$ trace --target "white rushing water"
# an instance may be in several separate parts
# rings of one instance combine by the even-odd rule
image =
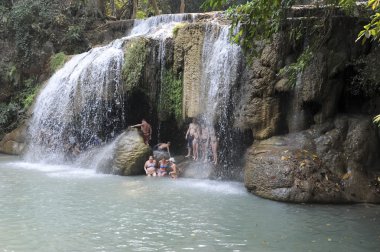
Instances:
[[[179,15],[165,15],[151,18],[141,21],[136,21],[135,25],[128,36],[114,41],[106,46],[95,48],[87,52],[75,56],[65,64],[63,68],[56,72],[49,80],[37,99],[28,130],[29,142],[28,151],[25,156],[26,160],[53,163],[64,163],[71,159],[66,155],[75,144],[80,142],[84,148],[99,144],[99,135],[105,132],[111,132],[111,139],[117,127],[124,128],[126,115],[124,114],[123,85],[121,78],[121,72],[124,59],[123,42],[136,37],[143,36],[163,41],[172,36],[172,31],[177,22],[192,21],[195,16],[190,14],[181,14]],[[164,50],[164,46],[161,46],[160,51]],[[89,166],[96,166],[96,163]]]
[[[126,41],[138,37],[145,37],[157,41],[158,53],[152,54],[152,60],[161,68],[158,83],[164,79],[166,50],[165,41],[173,36],[173,29],[179,22],[191,22],[196,18],[196,14],[182,14],[178,15],[166,15],[154,17],[141,21],[136,21],[134,27],[127,36],[113,41],[109,44],[72,57],[64,66],[51,77],[37,99],[28,130],[29,141],[28,150],[25,156],[26,161],[60,164],[64,164],[75,160],[75,166],[87,167],[101,171],[106,171],[114,148],[112,143],[105,145],[101,148],[97,147],[102,142],[109,142],[117,137],[116,135],[126,127],[125,122],[128,116],[124,110],[126,103],[124,99],[125,92],[121,74],[124,61],[124,45]],[[202,120],[211,127],[217,124],[222,128],[227,128],[226,121],[231,89],[238,80],[238,70],[241,63],[241,48],[229,42],[229,27],[213,21],[205,26],[205,34],[202,55],[201,92],[199,96],[203,103]],[[75,155],[75,145],[80,145],[82,153]]]
[[[216,114],[215,111],[225,111],[228,104],[228,97],[231,92],[231,88],[235,85],[238,80],[238,75],[237,75],[242,56],[241,48],[237,45],[230,42],[229,37],[229,26],[221,26],[215,23],[211,23],[206,26],[206,31],[203,48],[202,58],[202,62],[201,95],[201,100],[205,103],[201,106],[205,108],[204,115],[204,119],[208,125],[212,125],[216,123],[215,118]]]

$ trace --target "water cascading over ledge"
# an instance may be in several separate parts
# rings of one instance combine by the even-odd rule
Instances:
[[[208,24],[204,22],[195,24],[195,15],[170,15],[151,18],[145,21],[136,22],[129,36],[114,41],[107,46],[95,48],[88,52],[75,56],[51,78],[37,100],[29,128],[29,146],[25,158],[30,161],[42,161],[54,163],[62,163],[74,161],[80,167],[93,167],[107,173],[116,173],[112,170],[99,167],[111,164],[109,160],[114,154],[115,144],[108,145],[95,153],[92,149],[102,142],[108,143],[123,131],[127,126],[127,121],[137,123],[142,114],[132,109],[131,103],[143,108],[155,130],[159,130],[160,123],[154,120],[159,120],[157,104],[161,96],[163,79],[166,72],[174,71],[177,57],[173,49],[181,46],[172,34],[173,28],[179,22],[191,22],[201,30],[200,35],[194,37],[199,43],[195,54],[190,54],[185,49],[182,56],[186,58],[198,58],[194,65],[183,59],[178,76],[183,76],[183,92],[184,100],[197,101],[191,104],[192,113],[184,104],[183,117],[198,117],[203,122],[215,128],[220,140],[220,156],[229,161],[234,145],[230,132],[232,127],[230,114],[233,103],[230,96],[231,91],[238,81],[238,73],[241,63],[241,49],[228,41],[228,26],[215,23]],[[143,41],[145,46],[143,69],[137,69],[137,75],[132,86],[127,86],[123,74],[123,66],[129,59],[125,57],[136,44]],[[77,143],[83,153],[78,157],[71,157],[71,149]],[[228,176],[230,172],[220,172],[219,176]],[[142,97],[147,100],[147,106],[142,105]],[[233,168],[232,163],[226,163],[229,170]],[[134,99],[135,93],[143,96]],[[188,69],[199,69],[196,73]],[[136,70],[136,66],[131,70]]]
[[[125,88],[121,74],[124,58],[123,44],[136,37],[145,37],[157,40],[164,40],[171,36],[174,25],[185,20],[192,21],[194,15],[184,14],[182,15],[168,15],[151,18],[145,21],[137,21],[129,36],[114,41],[107,46],[95,48],[85,53],[75,56],[51,77],[37,99],[28,129],[29,144],[24,158],[30,161],[44,161],[54,163],[63,163],[69,161],[67,155],[71,148],[77,143],[83,151],[100,143],[99,141],[107,142],[111,140],[125,128],[128,116],[125,112],[126,101],[125,96]],[[157,80],[156,86],[161,81]]]

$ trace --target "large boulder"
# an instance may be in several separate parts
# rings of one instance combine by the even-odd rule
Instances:
[[[22,125],[22,126],[5,135],[3,139],[0,142],[0,152],[7,154],[14,155],[19,155],[23,153],[25,146],[25,141],[26,129],[25,125]]]
[[[379,155],[380,151],[377,130],[372,124],[368,117],[360,116],[341,116],[333,121],[320,125],[314,126],[308,130],[282,136],[273,137],[267,140],[255,142],[246,154],[245,177],[245,185],[249,191],[262,197],[281,201],[296,202],[346,203],[351,202],[380,202],[380,190],[377,176],[380,169],[376,168],[379,162]]]
[[[112,173],[127,176],[144,174],[144,169],[143,169],[145,161],[148,160],[151,150],[149,146],[144,143],[143,138],[140,133],[137,129],[130,128],[120,136],[116,144],[113,161],[112,169]]]

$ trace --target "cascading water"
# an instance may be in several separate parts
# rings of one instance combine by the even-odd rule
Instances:
[[[74,143],[83,143],[86,148],[95,140],[96,135],[115,130],[123,125],[122,97],[122,89],[120,73],[123,60],[123,51],[116,47],[121,43],[114,43],[105,47],[93,49],[89,52],[78,55],[72,59],[48,81],[46,86],[37,99],[29,127],[30,143],[26,158],[33,161],[42,160],[56,162],[65,162],[65,154]],[[109,130],[105,131],[108,126]]]
[[[232,153],[234,143],[234,139],[232,131],[233,117],[231,114],[232,103],[231,98],[232,90],[239,80],[238,72],[242,63],[242,53],[241,49],[238,45],[234,44],[229,41],[229,26],[222,26],[211,23],[206,26],[206,32],[204,41],[202,61],[203,67],[201,86],[202,90],[201,99],[204,103],[201,107],[205,108],[201,117],[202,124],[209,126],[209,133],[215,134],[218,139],[218,156],[222,158],[218,162],[220,165],[216,172],[218,176],[227,177],[231,176],[230,169],[236,166],[230,162],[233,162]]]
[[[171,36],[174,25],[179,22],[191,21],[195,15],[185,14],[179,15],[168,15],[153,17],[143,21],[137,21],[129,36],[114,41],[106,46],[92,49],[88,52],[75,56],[53,75],[37,99],[31,120],[28,128],[29,144],[25,158],[29,161],[42,161],[54,163],[63,163],[68,161],[68,153],[72,153],[75,144],[80,144],[81,148],[85,149],[99,144],[100,140],[107,141],[111,139],[125,127],[125,118],[124,107],[125,103],[123,85],[121,78],[121,73],[124,57],[123,46],[124,42],[134,37],[143,36],[159,40],[164,40]]]
[[[215,24],[210,24],[206,26],[206,32],[204,42],[202,60],[202,70],[203,68],[201,83],[202,90],[201,99],[204,103],[201,107],[205,108],[203,115],[205,122],[211,125],[216,124],[217,116],[217,112],[221,113],[225,113],[228,106],[228,99],[231,89],[236,83],[238,80],[237,72],[241,63],[241,49],[237,44],[232,44],[229,40],[229,26],[222,26]]]

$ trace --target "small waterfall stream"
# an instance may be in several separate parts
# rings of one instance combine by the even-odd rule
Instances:
[[[232,135],[233,121],[231,96],[233,89],[239,81],[238,71],[240,70],[242,62],[242,51],[240,47],[234,44],[229,41],[229,26],[211,23],[206,26],[206,32],[203,49],[202,64],[203,68],[201,83],[201,100],[204,104],[201,106],[205,108],[201,117],[201,124],[208,126],[209,135],[215,134],[217,139],[217,152],[219,167],[216,175],[222,177],[231,177],[231,171],[236,165],[233,164],[234,148],[234,138]],[[213,140],[211,136],[210,145]]]

